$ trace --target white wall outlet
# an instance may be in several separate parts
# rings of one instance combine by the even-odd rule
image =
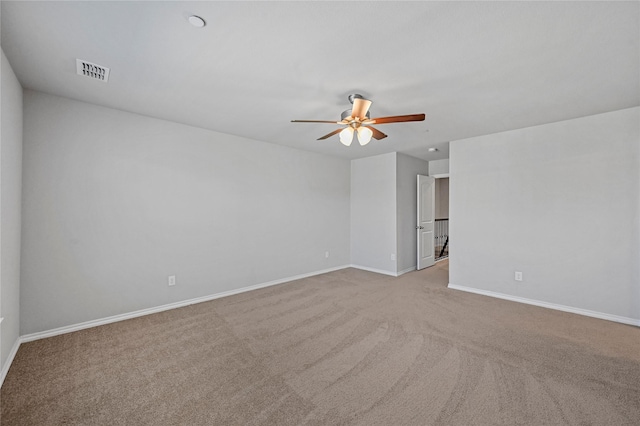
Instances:
[[[330,254],[330,253],[329,251],[325,251],[325,258],[329,258]]]
[[[523,281],[523,273],[519,271],[515,271],[515,281]]]
[[[390,257],[392,261],[395,260],[395,255],[393,252]]]
[[[170,276],[168,276],[168,284],[169,286],[173,286],[176,285],[176,276],[174,275]]]

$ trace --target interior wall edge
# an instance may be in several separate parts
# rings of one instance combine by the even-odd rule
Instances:
[[[5,362],[0,371],[0,389],[1,389],[9,370],[21,344],[24,341],[19,337],[15,342]]]
[[[0,146],[0,202],[1,206],[0,223],[0,313],[1,320],[0,359],[0,368],[4,371],[10,363],[13,348],[18,340],[21,317],[20,304],[21,291],[20,286],[21,278],[20,267],[21,259],[22,173],[23,131],[23,89],[6,56],[1,48],[0,115],[1,119]]]

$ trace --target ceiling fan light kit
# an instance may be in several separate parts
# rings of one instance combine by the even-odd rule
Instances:
[[[363,126],[357,127],[354,133],[354,127],[349,126],[342,130],[339,134],[340,138],[340,142],[346,146],[350,146],[353,140],[354,134],[355,133],[357,134],[357,138],[361,146],[363,146],[369,143],[373,135],[373,131],[369,127]]]
[[[346,146],[350,146],[352,142],[353,138],[353,128],[351,127],[346,127],[339,133],[340,141],[340,142]]]
[[[369,128],[365,126],[360,126],[357,130],[357,134],[360,145],[363,146],[369,143],[372,137],[373,133],[373,131]]]
[[[372,102],[363,98],[361,94],[351,94],[348,98],[353,105],[352,109],[343,111],[341,117],[341,121],[321,120],[292,120],[292,122],[323,123],[330,123],[347,126],[345,128],[336,130],[317,139],[323,140],[339,133],[340,142],[346,146],[351,146],[355,132],[361,146],[367,145],[373,137],[378,141],[388,136],[371,126],[374,124],[384,124],[401,122],[422,121],[425,119],[425,114],[417,114],[374,118],[370,118],[369,108]]]

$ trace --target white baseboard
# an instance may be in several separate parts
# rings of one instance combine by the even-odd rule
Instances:
[[[402,275],[416,270],[416,267],[414,266],[410,268],[408,268],[398,272],[397,275],[397,276],[401,276]]]
[[[401,271],[397,272],[388,271],[374,268],[367,267],[359,265],[351,264],[350,267],[367,271],[386,275],[396,277],[398,277],[406,273],[411,272],[416,270],[416,267],[414,266]]]
[[[469,287],[461,286],[449,283],[448,288],[487,296],[527,304],[557,310],[582,315],[611,321],[640,327],[640,319],[625,317],[589,310],[531,299],[480,289]]]
[[[318,271],[307,273],[241,288],[195,298],[154,307],[108,317],[57,328],[40,332],[33,333],[21,336],[21,342],[27,342],[55,336],[107,324],[152,314],[168,310],[208,301],[245,292],[313,276],[347,268],[350,265],[344,265]]]
[[[20,345],[22,341],[21,338],[17,338],[13,346],[0,372],[0,389],[4,381],[11,365],[16,355]]]
[[[399,275],[395,272],[372,268],[359,265],[351,264],[350,267],[367,271],[386,275],[396,277]]]

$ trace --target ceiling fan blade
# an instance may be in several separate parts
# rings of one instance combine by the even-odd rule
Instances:
[[[327,123],[338,124],[342,124],[341,122],[333,120],[334,121],[322,120],[291,120],[291,122],[311,123]]]
[[[340,128],[336,130],[317,139],[318,140],[323,140],[328,138],[336,134],[340,133],[343,129],[344,128]]]
[[[359,98],[355,98],[353,103],[353,107],[352,109],[351,116],[355,118],[358,117],[361,121],[366,119],[366,115],[372,103],[371,101]]]
[[[364,122],[364,124],[383,124],[400,122],[423,121],[425,120],[425,114],[413,114],[409,115],[393,116],[373,118]]]
[[[386,138],[387,136],[387,135],[376,129],[370,126],[366,126],[373,131],[373,135],[371,136],[377,140],[380,140]]]

